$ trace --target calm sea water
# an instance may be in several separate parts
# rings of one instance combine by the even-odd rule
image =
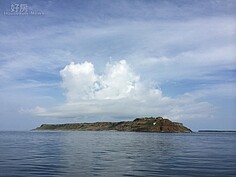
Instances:
[[[52,176],[67,177],[79,176],[83,177],[90,176],[100,176],[104,177],[121,176],[138,176],[142,177],[151,176],[173,176],[184,177],[197,176],[201,177],[214,176],[224,177],[227,176],[236,176],[236,133],[192,133],[188,134],[180,133],[173,134],[163,133],[142,133],[120,132],[38,132],[0,132],[0,176],[6,177],[19,176],[25,177],[30,176]]]

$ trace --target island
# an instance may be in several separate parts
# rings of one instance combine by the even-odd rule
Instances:
[[[160,117],[147,117],[143,118],[137,118],[132,121],[112,122],[106,122],[84,123],[79,123],[57,124],[43,124],[39,127],[32,130],[63,130],[68,131],[66,130],[72,131],[70,130],[77,131],[117,131],[138,132],[150,132],[171,133],[175,133],[182,132],[187,133],[192,132],[189,128],[185,127],[182,123],[174,122],[173,122],[168,119],[167,119]]]

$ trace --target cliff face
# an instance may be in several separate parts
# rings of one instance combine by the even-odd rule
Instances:
[[[119,131],[142,132],[165,132],[169,133],[182,132],[192,132],[192,131],[181,124],[182,123],[173,122],[167,119],[165,119],[161,117],[156,117],[158,118],[137,118],[133,121],[119,122],[106,122],[86,123],[82,123],[62,124],[43,124],[39,127],[33,130],[68,130],[89,131],[112,131],[110,130]]]

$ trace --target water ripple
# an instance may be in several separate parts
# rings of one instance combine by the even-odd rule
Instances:
[[[0,177],[21,176],[61,176],[59,177],[68,176],[103,176],[128,176],[132,177],[151,176],[177,176],[175,177],[204,176],[235,176],[236,172],[235,168],[236,164],[236,134],[219,133],[215,134],[210,133],[172,134],[144,133],[118,132],[0,132]]]

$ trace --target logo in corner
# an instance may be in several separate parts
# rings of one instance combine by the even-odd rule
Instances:
[[[2,14],[9,16],[38,16],[43,15],[45,14],[41,11],[32,9],[28,4],[22,3],[23,4],[16,3],[12,3],[9,8],[8,10],[4,11],[4,13]]]

